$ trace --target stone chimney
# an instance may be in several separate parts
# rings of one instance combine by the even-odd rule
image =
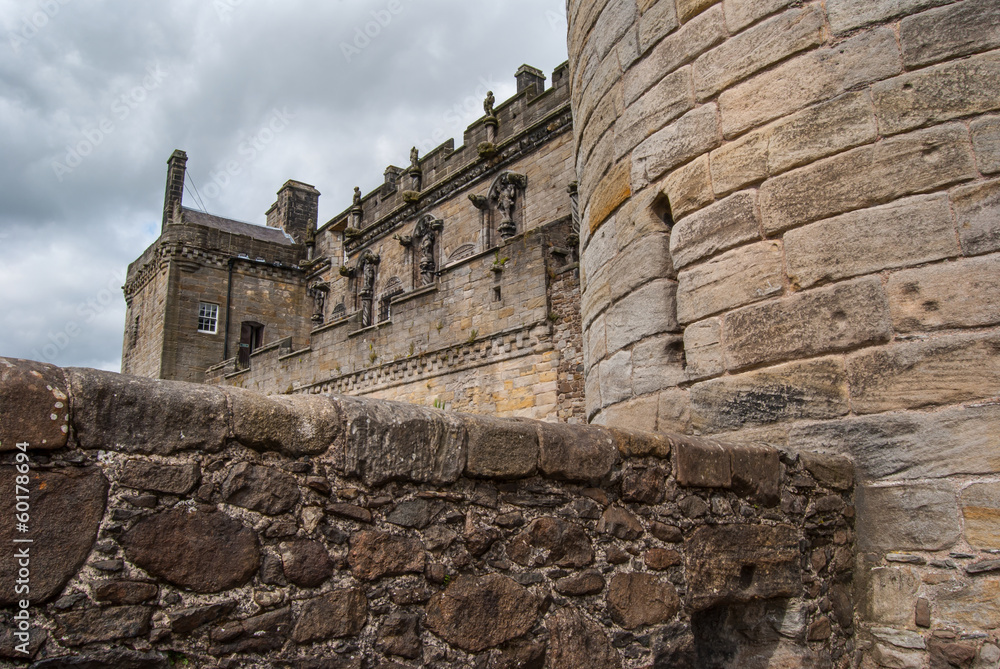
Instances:
[[[535,85],[535,95],[541,94],[545,89],[545,74],[540,70],[525,64],[517,70],[516,75],[517,93],[520,93],[528,88],[533,84]]]
[[[187,156],[186,152],[178,149],[174,151],[168,161],[168,171],[165,191],[161,231],[173,217],[174,211],[182,202],[185,178]]]
[[[268,226],[282,229],[294,238],[297,244],[305,244],[310,225],[315,226],[318,214],[318,200],[320,193],[315,187],[298,181],[288,180],[278,192],[278,199],[268,212],[267,221]]]

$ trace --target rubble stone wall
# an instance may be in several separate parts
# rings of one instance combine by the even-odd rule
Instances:
[[[569,0],[569,55],[582,224],[582,296],[588,420],[609,425],[627,425],[775,444],[794,452],[819,450],[853,457],[858,475],[859,590],[865,667],[998,667],[1000,509],[1000,329],[1000,161],[1000,4],[992,0],[834,0],[798,2],[787,0]]]
[[[0,359],[0,509],[0,667],[164,667],[481,668],[624,669],[662,667],[848,666],[853,656],[853,469],[849,460],[675,435],[468,415],[364,398],[319,395],[265,396],[246,391]],[[27,490],[27,518],[16,521],[15,482]],[[18,579],[29,582],[28,602],[15,591]],[[15,550],[29,553],[22,571]]]

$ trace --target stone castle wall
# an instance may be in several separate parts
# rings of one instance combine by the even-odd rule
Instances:
[[[682,431],[850,455],[857,462],[862,667],[997,666],[996,646],[976,658],[978,640],[1000,634],[996,551],[1000,549],[1000,382],[1000,307],[1000,151],[1000,5],[990,0],[899,2],[892,0],[793,2],[786,0],[570,0],[569,52],[582,222],[582,296],[588,418],[598,423]]]
[[[468,668],[632,669],[658,667],[848,666],[852,656],[853,472],[850,460],[837,456],[794,455],[763,446],[733,446],[699,438],[468,415],[364,398],[307,395],[267,397],[246,391],[0,359],[0,507],[8,521],[15,516],[14,481],[29,489],[26,528],[0,524],[0,667],[147,667]],[[30,600],[23,604],[14,592],[16,577],[30,583]],[[28,545],[29,563],[19,574],[14,551]]]

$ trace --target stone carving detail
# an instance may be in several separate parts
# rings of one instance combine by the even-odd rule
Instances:
[[[497,230],[504,240],[508,239],[517,234],[517,226],[516,217],[518,196],[522,196],[527,184],[527,176],[505,171],[495,181],[489,192],[489,200],[500,213],[501,217]]]
[[[309,290],[308,293],[313,300],[313,313],[311,317],[312,323],[321,324],[325,321],[325,306],[326,300],[330,287],[328,283],[324,282],[314,284]]]
[[[422,170],[419,164],[419,152],[417,148],[413,146],[410,153],[410,166],[407,172],[409,179],[409,190],[420,192],[422,184]]]
[[[353,204],[351,210],[351,227],[360,230],[363,216],[362,199],[362,195],[359,187],[354,187]]]
[[[499,121],[495,113],[494,105],[495,103],[495,98],[492,91],[488,91],[484,104],[484,110],[486,115],[485,124],[487,132],[487,143],[491,145],[495,143]]]
[[[377,268],[381,260],[379,255],[367,249],[360,260],[360,265],[362,272],[362,284],[360,292],[361,302],[361,327],[367,327],[373,324],[373,302],[374,290]]]
[[[436,250],[437,234],[443,227],[443,221],[436,219],[429,215],[425,215],[418,222],[414,230],[414,237],[419,240],[417,244],[419,256],[418,264],[420,275],[420,286],[426,286],[435,282],[437,271]]]

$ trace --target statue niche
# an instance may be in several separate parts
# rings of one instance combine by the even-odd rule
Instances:
[[[313,298],[313,313],[310,320],[317,325],[324,323],[325,319],[325,307],[326,299],[330,289],[329,283],[325,282],[318,282],[311,287],[308,291],[309,296]]]
[[[364,252],[359,262],[361,267],[362,283],[359,295],[361,299],[361,328],[367,327],[373,324],[373,302],[377,268],[380,262],[380,256],[369,249]]]
[[[518,220],[519,200],[523,198],[527,183],[527,177],[513,172],[504,172],[499,175],[490,188],[488,197],[490,204],[500,213],[500,220],[496,230],[504,241],[518,234]]]
[[[413,238],[416,243],[420,286],[432,285],[436,279],[438,269],[436,256],[437,238],[443,227],[443,221],[434,218],[430,215],[426,215],[420,218],[414,229]]]

